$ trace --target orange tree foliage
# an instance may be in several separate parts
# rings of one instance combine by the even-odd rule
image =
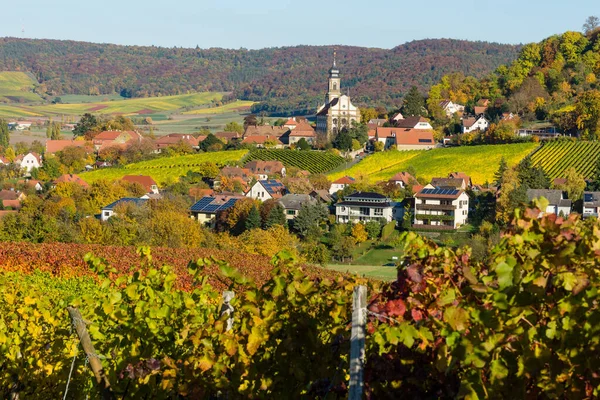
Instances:
[[[28,273],[39,270],[62,278],[95,275],[88,267],[84,260],[84,255],[90,252],[104,259],[116,269],[115,276],[128,274],[133,266],[137,264],[139,259],[134,247],[129,247],[71,244],[56,243],[50,244],[40,244],[0,242],[0,270]],[[213,257],[226,260],[234,267],[260,285],[265,282],[269,274],[269,258],[252,254],[245,254],[239,251],[232,251],[201,248],[197,249],[153,248],[153,260],[158,265],[167,264],[174,267],[174,271],[180,276],[177,287],[186,288],[191,288],[191,282],[183,272],[190,261],[200,258]],[[206,267],[205,272],[216,289],[224,289],[223,283],[216,278],[217,271],[215,267]],[[337,274],[315,267],[305,266],[307,273],[312,276],[334,276]]]

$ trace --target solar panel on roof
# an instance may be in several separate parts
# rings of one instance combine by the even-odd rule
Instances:
[[[231,199],[229,200],[218,208],[219,211],[227,209],[233,206],[237,201],[237,199]]]
[[[593,200],[593,195],[590,193],[586,194],[584,194],[584,201],[587,202],[592,202]]]
[[[215,204],[211,204],[207,206],[201,211],[208,212],[216,212],[219,207],[220,206]]]

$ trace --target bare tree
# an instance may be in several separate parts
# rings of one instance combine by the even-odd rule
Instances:
[[[600,26],[600,19],[596,16],[589,16],[583,26],[583,30],[586,35],[587,35],[592,32],[597,28]]]

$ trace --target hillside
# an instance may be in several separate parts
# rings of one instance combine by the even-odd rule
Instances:
[[[313,108],[322,97],[327,73],[332,61],[333,46],[301,46],[252,50],[163,48],[89,43],[72,41],[2,38],[0,42],[0,71],[30,71],[42,85],[37,89],[53,96],[64,94],[107,94],[118,93],[126,96],[141,97],[210,91],[221,92],[234,91],[235,96],[243,100],[255,101],[277,99],[279,110],[300,105]],[[518,46],[442,39],[415,41],[390,49],[337,46],[338,62],[343,74],[343,83],[359,104],[393,104],[414,84],[425,90],[445,74],[456,71],[475,76],[483,76],[502,64],[515,60]]]
[[[596,161],[600,156],[600,142],[589,142],[583,141],[579,142],[563,141],[555,141],[544,145],[532,155],[531,159],[534,166],[541,166],[544,170],[550,179],[562,178],[566,170],[570,168],[574,168],[587,179],[592,179],[596,172]]]
[[[414,168],[418,177],[429,180],[434,177],[443,177],[452,172],[458,171],[467,173],[472,179],[475,184],[482,184],[493,181],[496,172],[503,156],[509,165],[516,165],[536,148],[537,144],[531,143],[521,143],[519,144],[471,146],[433,149],[428,151],[389,151],[377,153],[367,158],[348,169],[329,175],[330,180],[334,180],[346,175],[355,177],[364,176],[368,181],[373,182],[387,180],[397,173],[405,171],[410,167]]]
[[[467,106],[467,111],[472,112],[475,104],[482,99],[490,99],[490,106],[486,112],[488,118],[494,121],[503,113],[510,112],[519,116],[521,124],[526,127],[540,127],[553,125],[563,132],[569,134],[581,134],[584,138],[595,140],[600,138],[600,50],[600,28],[586,35],[572,31],[550,37],[538,43],[531,43],[523,46],[517,59],[506,65],[502,65],[493,73],[479,80],[459,74],[453,74],[446,76],[430,89],[428,103],[429,114],[435,117],[437,126],[450,123],[439,106],[440,99],[448,99]]]
[[[0,72],[0,103],[10,103],[12,102],[17,103],[37,101],[41,101],[40,97],[32,91],[37,82],[29,75],[23,72],[5,71]]]
[[[86,182],[90,183],[101,179],[114,180],[119,179],[126,175],[149,175],[159,184],[174,182],[189,171],[197,171],[202,167],[202,163],[212,162],[218,165],[224,165],[230,162],[235,162],[241,160],[246,154],[248,150],[237,150],[233,151],[212,152],[172,157],[163,157],[148,161],[139,162],[126,165],[122,168],[112,168],[100,169],[93,171],[79,174]]]

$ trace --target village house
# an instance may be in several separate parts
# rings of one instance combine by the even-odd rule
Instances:
[[[446,113],[447,117],[451,118],[455,113],[463,112],[465,108],[464,106],[453,102],[449,100],[444,100],[439,103],[440,106],[445,113]]]
[[[408,117],[399,119],[395,121],[395,128],[417,129],[428,130],[434,130],[430,123],[427,119],[421,116],[410,116]]]
[[[477,116],[481,116],[485,114],[487,110],[487,107],[481,106],[474,106],[474,114]]]
[[[332,183],[329,190],[330,195],[334,195],[339,191],[345,189],[346,187],[351,185],[355,183],[355,179],[351,177],[347,176],[343,176],[345,177],[340,178],[333,182]]]
[[[369,126],[375,126],[373,127],[382,126],[388,121],[387,119],[377,118],[375,119],[370,119],[367,124]]]
[[[484,132],[488,129],[489,125],[489,121],[482,115],[475,117],[464,118],[462,121],[462,133],[469,133],[478,130]]]
[[[317,202],[314,198],[309,195],[305,194],[287,194],[280,199],[279,198],[279,202],[284,209],[284,213],[287,220],[294,220],[298,214],[303,205],[308,204],[317,204]]]
[[[246,163],[245,168],[249,169],[251,172],[257,176],[259,180],[266,180],[270,177],[268,176],[279,175],[285,178],[286,174],[286,169],[283,163],[279,161],[270,161],[254,160]]]
[[[545,210],[542,211],[543,214],[554,214],[558,216],[568,216],[572,211],[572,201],[566,197],[564,192],[560,190],[546,189],[527,189],[527,195],[528,201],[532,201],[536,199],[544,198],[548,200],[548,205]]]
[[[93,150],[92,145],[88,142],[81,140],[47,140],[45,144],[45,154],[54,154],[60,152],[64,150],[68,147],[73,147],[84,148],[86,151],[86,153],[91,153]]]
[[[278,149],[284,148],[284,142],[281,140],[284,136],[260,135],[254,135],[250,136],[242,138],[242,144],[254,145],[258,148],[263,148],[270,147]]]
[[[416,178],[409,173],[404,171],[398,173],[388,180],[391,182],[395,184],[400,186],[401,188],[412,187],[415,183],[416,185],[417,181]]]
[[[600,209],[600,192],[595,192],[585,191],[583,197],[583,210],[582,217],[585,218],[594,217],[598,218]]]
[[[354,223],[384,220],[386,222],[391,222],[394,218],[394,208],[396,204],[389,198],[381,194],[368,192],[357,192],[345,197],[343,201],[335,204],[336,212],[336,222],[341,223],[346,223],[350,222]]]
[[[19,210],[21,207],[21,203],[27,196],[23,192],[17,191],[13,189],[9,190],[4,189],[0,191],[0,199],[3,209],[14,210]]]
[[[454,188],[433,188],[425,187],[415,195],[414,222],[413,227],[423,229],[452,230],[457,228],[465,224],[468,218],[469,204],[469,196],[462,190]]]
[[[272,179],[270,180],[260,180],[255,183],[250,190],[246,193],[246,197],[249,197],[253,199],[264,201],[271,199],[278,199],[282,197],[286,194],[286,187],[278,180]]]
[[[280,137],[290,131],[290,128],[283,126],[259,125],[250,125],[246,127],[244,134],[244,138],[252,136],[263,136]]]
[[[155,140],[156,152],[161,153],[165,149],[169,147],[175,146],[181,142],[189,144],[193,149],[198,150],[200,141],[199,139],[190,134],[182,134],[172,133],[158,138]]]
[[[100,216],[101,221],[105,221],[112,217],[115,213],[115,208],[122,204],[132,204],[139,207],[147,203],[147,199],[135,198],[122,198],[102,208]]]
[[[311,125],[306,122],[299,122],[292,130],[285,134],[281,136],[282,141],[286,144],[291,145],[296,143],[300,140],[304,138],[309,144],[313,144],[317,136],[315,131]]]
[[[241,178],[245,181],[248,182],[256,178],[249,168],[234,167],[230,166],[226,166],[221,169],[219,176],[223,177],[232,178],[237,177]]]
[[[130,183],[138,183],[145,189],[147,193],[159,194],[159,189],[156,182],[150,176],[138,175],[127,175],[120,179]]]
[[[393,148],[394,147],[398,150],[428,150],[435,147],[435,140],[432,131],[423,129],[407,128],[400,128],[394,127],[392,128],[378,127],[376,131],[376,140],[383,143],[385,149]]]
[[[297,125],[299,121],[296,120],[296,117],[291,117],[282,125],[285,127],[291,130],[295,128]]]
[[[203,225],[214,227],[217,214],[233,207],[237,201],[244,198],[243,196],[219,195],[214,195],[212,196],[205,196],[192,205],[190,209],[191,217]]]
[[[443,178],[435,177],[437,178],[432,178],[430,184],[426,185],[425,188],[432,189],[434,188],[451,189],[467,190],[467,185],[464,179],[460,178]]]
[[[473,186],[471,178],[466,174],[462,172],[451,172],[448,177],[450,178],[457,179],[461,179],[464,181],[464,185],[462,187],[463,189],[467,189],[472,187]]]
[[[394,124],[395,124],[400,120],[404,119],[404,116],[399,112],[392,116],[392,118],[390,120],[391,123]]]
[[[40,168],[42,165],[42,160],[40,155],[33,152],[31,152],[25,155],[20,155],[15,158],[15,163],[23,170],[29,173],[32,169],[36,168]]]
[[[21,131],[30,129],[33,123],[34,122],[28,121],[12,121],[7,123],[9,129],[14,130]]]
[[[309,195],[316,200],[322,203],[329,204],[333,202],[334,200],[332,196],[329,192],[328,190],[322,189],[317,189],[310,192]]]
[[[77,175],[75,174],[64,174],[53,181],[53,185],[55,186],[60,183],[65,182],[69,182],[74,183],[86,189],[90,186],[90,185]]]
[[[36,191],[40,192],[44,189],[41,181],[32,179],[28,179],[24,180],[21,180],[17,181],[17,184],[20,185],[30,188],[32,188]]]
[[[223,132],[218,132],[213,135],[225,143],[229,143],[236,140],[240,138],[242,136],[237,132],[231,132],[221,131]]]
[[[138,132],[132,131],[103,131],[95,136],[92,141],[95,149],[97,151],[110,147],[116,147],[125,148],[130,144],[135,142],[139,142],[142,140],[142,136]]]

